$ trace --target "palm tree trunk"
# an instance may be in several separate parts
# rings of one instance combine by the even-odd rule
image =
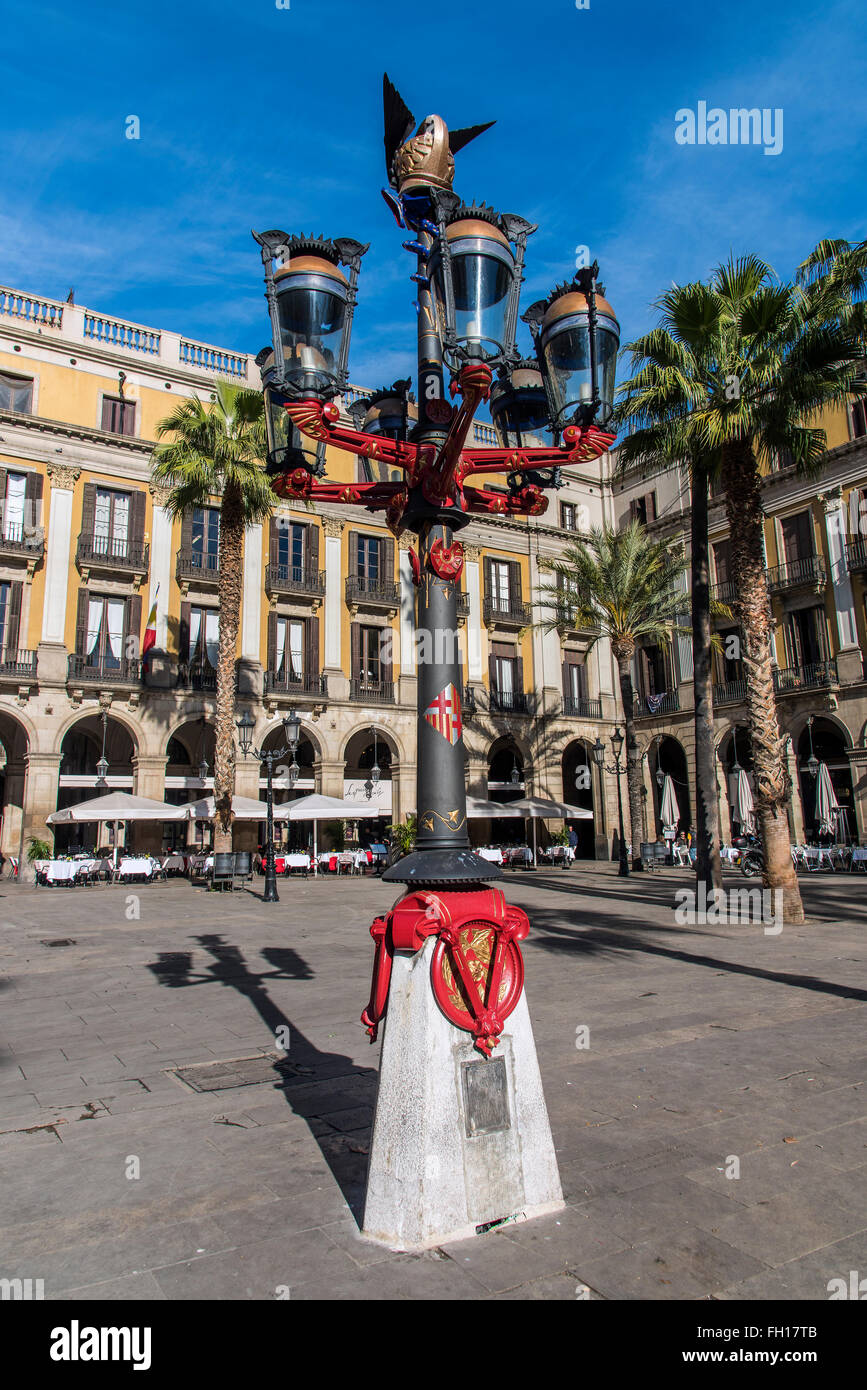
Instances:
[[[708,522],[708,481],[705,469],[694,463],[692,470],[691,534],[692,606],[696,811],[697,883],[704,882],[708,890],[722,887],[718,803],[716,789],[712,689]]]
[[[643,871],[640,850],[642,835],[642,790],[641,763],[635,731],[634,710],[634,696],[630,666],[632,651],[621,650],[613,652],[617,661],[624,718],[627,783],[632,846],[632,867],[634,871]]]
[[[737,587],[735,609],[743,630],[743,652],[756,790],[755,808],[763,843],[765,862],[765,887],[782,892],[784,921],[796,923],[805,921],[797,877],[791,859],[787,804],[791,790],[775,701],[770,650],[770,602],[768,593],[763,542],[763,512],[757,465],[748,440],[726,448],[723,466],[732,558]]]
[[[218,586],[219,608],[219,648],[216,689],[216,743],[214,777],[214,792],[216,811],[214,852],[231,852],[232,846],[231,811],[234,788],[236,655],[242,596],[244,527],[240,496],[235,491],[226,490],[221,510]]]

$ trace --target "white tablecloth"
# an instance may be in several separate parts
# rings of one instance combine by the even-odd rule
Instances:
[[[122,860],[117,869],[117,873],[119,877],[139,876],[143,875],[149,877],[153,874],[154,866],[151,860],[147,858],[133,858],[129,857]]]
[[[167,871],[178,871],[183,872],[185,867],[185,861],[183,856],[179,854],[166,855],[162,865],[163,869]]]
[[[310,855],[299,852],[275,856],[275,865],[278,871],[284,871],[291,868],[300,868],[309,869],[310,865]]]
[[[46,862],[45,873],[49,882],[64,882],[74,880],[79,866],[75,861],[54,860]]]
[[[479,848],[476,852],[480,857],[490,862],[497,864],[502,864],[503,858],[502,851],[498,848]]]

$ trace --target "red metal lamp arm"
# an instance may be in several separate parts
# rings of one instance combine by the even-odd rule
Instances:
[[[332,404],[323,405],[320,401],[310,399],[286,404],[285,409],[300,433],[319,441],[324,441],[344,451],[404,470],[412,486],[423,463],[433,462],[435,450],[432,445],[419,445],[393,440],[385,436],[372,436],[339,424],[339,409]]]

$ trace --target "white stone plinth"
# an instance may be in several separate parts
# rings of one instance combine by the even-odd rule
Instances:
[[[363,1235],[400,1249],[419,1249],[475,1235],[478,1225],[516,1216],[531,1218],[563,1206],[562,1192],[525,994],[511,1015],[492,1059],[504,1058],[508,1101],[508,1127],[468,1135],[462,1064],[491,1066],[473,1046],[472,1035],[453,1026],[438,1007],[430,981],[431,958],[436,944],[432,937],[416,955],[395,954],[382,1043],[379,1087],[370,1157]]]

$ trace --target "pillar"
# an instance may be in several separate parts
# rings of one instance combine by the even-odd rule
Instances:
[[[64,465],[48,464],[47,471],[50,487],[50,508],[45,553],[45,583],[41,639],[38,648],[38,667],[40,686],[65,686],[67,678],[67,663],[68,653],[65,643],[65,634],[72,535],[72,516],[74,487],[81,469]]]
[[[44,754],[30,752],[25,759],[26,771],[20,849],[21,862],[19,872],[19,881],[34,882],[35,873],[27,860],[27,850],[31,838],[42,839],[53,845],[53,832],[46,822],[47,816],[56,810],[59,781],[60,753]]]
[[[862,654],[858,640],[854,598],[845,557],[846,513],[839,489],[824,499],[824,519],[829,559],[829,567],[834,599],[838,639],[837,667],[841,685],[863,680]]]

